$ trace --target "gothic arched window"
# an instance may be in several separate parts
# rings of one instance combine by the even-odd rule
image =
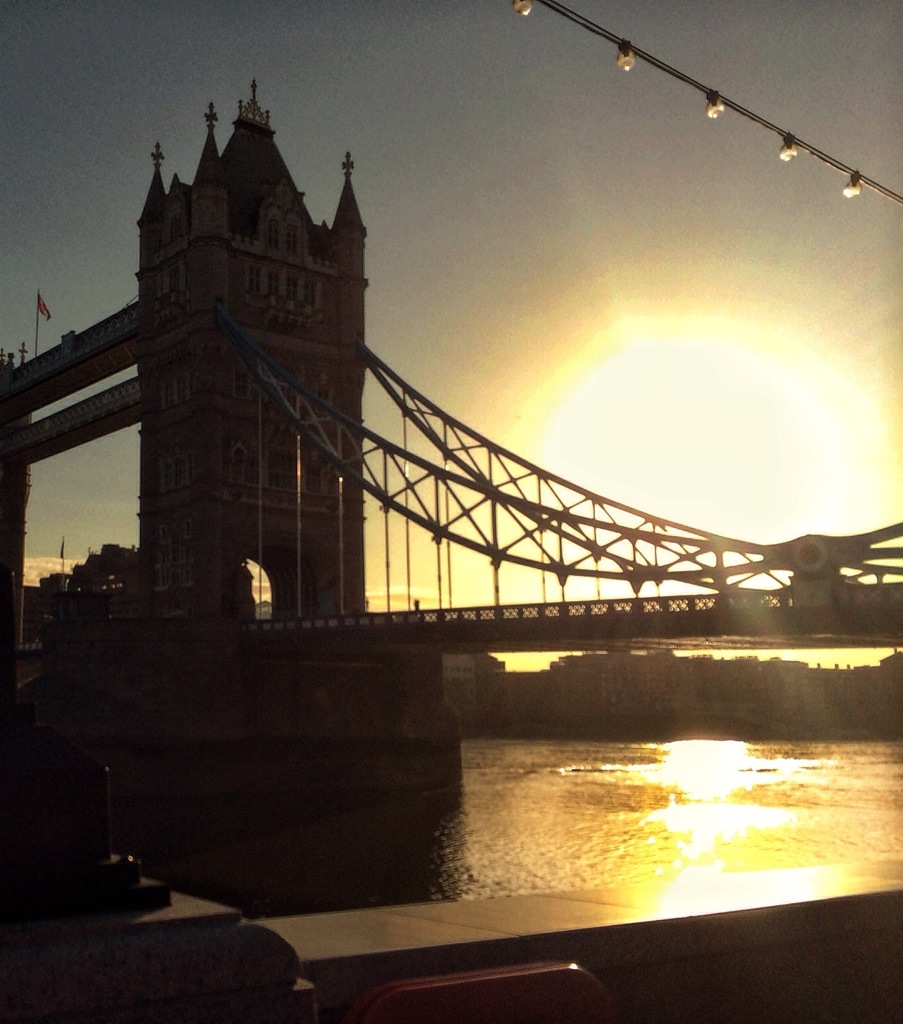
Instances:
[[[253,485],[257,483],[257,462],[240,441],[232,446],[229,459],[228,474],[229,481],[233,483]]]

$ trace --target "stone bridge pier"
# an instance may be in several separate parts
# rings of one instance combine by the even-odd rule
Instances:
[[[221,899],[248,910],[287,912],[366,905],[370,899],[424,899],[432,884],[426,877],[435,859],[432,845],[443,814],[458,799],[461,774],[459,733],[454,715],[443,703],[441,654],[426,647],[310,655],[289,634],[264,636],[218,620],[101,620],[51,623],[46,632],[42,676],[28,687],[41,720],[56,726],[109,767],[113,841],[140,856],[146,874],[198,895]]]

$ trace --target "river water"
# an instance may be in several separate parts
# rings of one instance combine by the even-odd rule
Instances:
[[[485,898],[681,880],[696,883],[699,874],[838,864],[899,857],[903,842],[903,742],[745,742],[730,740],[688,740],[669,743],[491,740],[468,740],[462,744],[463,784],[459,792],[376,796],[320,809],[309,820],[163,866],[160,875],[179,889],[236,906],[253,918],[443,899]]]
[[[684,741],[669,743],[610,743],[471,740],[463,744],[464,785],[461,803],[443,821],[438,834],[435,896],[469,898],[547,892],[675,878],[684,872],[750,870],[818,865],[899,856],[903,840],[903,742],[796,742]]]

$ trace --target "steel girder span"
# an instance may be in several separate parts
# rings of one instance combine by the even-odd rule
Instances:
[[[840,537],[810,535],[779,544],[757,544],[710,533],[652,515],[597,494],[525,460],[466,426],[414,389],[363,344],[360,351],[372,377],[400,409],[405,439],[401,446],[345,416],[282,367],[217,302],[215,320],[266,396],[301,436],[321,453],[340,476],[356,479],[387,513],[392,510],[426,531],[438,545],[445,540],[485,555],[496,571],[504,562],[555,575],[562,586],[571,577],[626,581],[637,595],[645,584],[677,584],[673,592],[718,592],[733,588],[775,589],[789,586],[793,576],[864,584],[903,579],[903,523],[860,535]],[[426,445],[427,455],[408,444],[408,425]]]

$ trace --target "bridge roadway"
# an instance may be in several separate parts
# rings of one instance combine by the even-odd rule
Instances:
[[[652,649],[720,650],[871,647],[903,646],[903,585],[887,584],[879,586],[848,585],[838,589],[841,596],[829,605],[805,605],[794,601],[792,590],[766,591],[743,590],[720,594],[648,597],[372,613],[296,620],[266,620],[244,625],[246,633],[266,643],[268,651],[283,646],[313,655],[335,655],[388,647],[438,646],[445,651],[522,651]]]

